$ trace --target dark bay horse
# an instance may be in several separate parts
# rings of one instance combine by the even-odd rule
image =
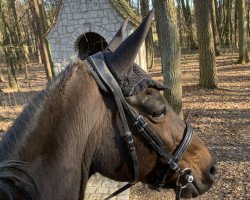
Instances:
[[[124,135],[123,125],[113,95],[101,89],[93,75],[91,66],[88,61],[77,60],[69,66],[49,84],[46,89],[36,96],[15,121],[0,143],[0,200],[10,199],[21,200],[37,199],[46,200],[83,200],[87,182],[90,176],[97,172],[116,181],[133,181],[133,166]],[[142,116],[150,127],[161,141],[167,151],[173,153],[180,144],[184,136],[186,125],[175,113],[159,92],[161,87],[135,65],[134,60],[142,43],[145,38],[152,20],[152,12],[133,34],[123,42],[122,35],[126,28],[122,27],[103,54],[107,65],[116,78],[130,107]],[[194,180],[183,189],[181,196],[186,198],[195,197],[204,193],[210,188],[214,180],[215,167],[213,159],[208,150],[198,136],[194,135],[179,164],[180,169],[189,168],[193,171]],[[132,133],[138,162],[138,180],[152,186],[159,182],[166,173],[168,166],[159,154],[155,152],[135,128],[129,118],[128,121],[129,127]],[[178,174],[171,170],[164,179],[163,188],[175,188]]]

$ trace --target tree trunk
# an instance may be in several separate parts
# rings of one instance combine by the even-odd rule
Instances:
[[[215,52],[216,56],[217,56],[221,55],[220,46],[218,32],[216,24],[216,15],[215,4],[214,0],[210,0],[210,10],[211,18],[212,28],[213,34],[214,44]]]
[[[219,36],[219,41],[221,45],[223,42],[223,28],[222,24],[223,20],[223,4],[222,0],[219,0],[217,3],[217,0],[214,0],[214,2],[217,14],[215,15],[217,16],[216,19],[216,23]]]
[[[247,27],[248,33],[248,37],[250,37],[250,2],[248,2],[247,11],[247,25],[248,23]]]
[[[13,53],[12,53],[8,50],[4,52],[6,53],[5,54],[7,66],[8,78],[9,82],[9,86],[12,88],[17,88],[19,92],[19,86],[16,76],[15,70],[15,66],[13,57]]]
[[[10,35],[8,31],[8,27],[7,23],[5,19],[5,16],[2,9],[2,3],[0,0],[0,14],[2,19],[3,25],[2,24],[3,31],[2,29],[3,39],[4,37],[2,45],[5,56],[6,61],[7,65],[7,69],[9,86],[13,88],[18,88],[19,91],[19,88],[16,76],[15,75],[15,63],[13,44],[12,46]]]
[[[186,24],[186,25],[188,29],[188,40],[190,45],[190,49],[192,50],[196,50],[197,48],[197,46],[194,39],[194,35],[192,27],[192,17],[191,13],[190,4],[189,0],[186,0],[186,5],[184,1],[185,0],[181,0],[182,6],[183,11]]]
[[[51,80],[54,74],[53,73],[53,65],[49,48],[48,42],[44,35],[46,32],[46,28],[45,17],[43,14],[42,8],[43,4],[41,0],[32,0],[31,6],[32,6],[33,13],[33,17],[35,22],[35,32],[38,37],[39,42],[39,47],[41,55],[42,61],[45,67],[46,76],[48,80]]]
[[[150,29],[147,36],[145,41],[146,49],[147,68],[149,69],[153,67],[154,63],[154,52],[153,37],[152,28],[150,28]],[[141,0],[141,11],[142,17],[146,17],[149,11],[149,4],[148,0]]]
[[[15,50],[16,58],[20,71],[21,70],[23,69],[23,66],[22,66],[24,63],[22,52],[20,48],[19,47],[20,42],[20,38],[18,38],[17,31],[18,28],[16,22],[17,16],[15,6],[15,1],[13,0],[9,0],[7,4],[10,18],[11,21],[13,21],[13,27],[10,27],[9,25],[9,33],[12,41],[14,52]]]
[[[196,20],[197,34],[198,38],[199,54],[199,62],[200,74],[199,85],[202,87],[211,89],[216,88],[217,88],[217,84],[215,60],[215,53],[214,49],[212,31],[210,13],[210,0],[194,0],[195,10]]]
[[[30,35],[29,39],[31,40],[31,45],[33,46],[29,46],[32,48],[29,51],[31,54],[32,55],[36,57],[37,59],[38,55],[37,57],[37,52],[39,48],[37,44],[37,37],[39,36],[35,35],[35,22],[32,17],[33,17],[32,8],[31,4],[29,1],[30,8],[28,12],[27,17],[28,22],[31,26],[30,30],[26,32]],[[38,63],[42,63],[42,59],[41,62]]]
[[[159,0],[154,2],[156,16],[157,30],[160,44],[162,68],[163,68],[164,83],[170,87],[165,92],[164,90],[164,95],[167,100],[178,115],[183,119],[182,104],[182,85],[181,76],[180,53],[180,48],[178,32],[176,12],[174,2],[173,0]]]
[[[183,32],[182,28],[183,30],[182,25],[182,15],[181,4],[180,0],[177,1],[178,7],[178,21],[177,19],[178,23],[178,27],[180,40],[180,45],[182,48],[183,44]]]
[[[0,67],[0,82],[6,82],[2,74],[2,69]]]
[[[236,0],[235,5],[234,21],[234,30],[235,32],[234,33],[235,47],[238,48],[238,41],[237,37],[238,25],[238,0]]]
[[[33,3],[29,2],[30,8],[31,6],[30,13],[28,16],[29,23],[32,25],[32,29],[31,29],[33,33],[34,37],[33,38],[32,44],[35,46],[33,46],[34,52],[33,50],[34,54],[33,54],[37,59],[36,61],[40,64],[44,63],[43,62],[41,55],[41,54],[40,50],[41,46],[38,34],[36,33],[37,31],[36,29],[37,25],[35,21],[36,20],[31,19],[30,15],[31,16],[33,15],[32,11],[33,7],[32,9],[32,4]]]
[[[247,16],[247,21],[248,27],[247,25],[248,29],[248,35],[250,38],[250,2],[248,2]]]
[[[231,12],[230,21],[230,45],[234,44],[233,43],[233,35],[234,29],[233,31],[234,26],[233,28],[232,14],[232,11],[229,12]],[[232,8],[232,1],[231,3],[231,10]]]
[[[238,0],[238,20],[239,38],[239,58],[237,62],[238,63],[242,64],[244,63],[248,63],[249,61],[247,46],[247,24],[246,15],[245,0]]]
[[[224,32],[225,32],[225,46],[229,47],[231,43],[230,38],[231,28],[232,30],[231,23],[231,16],[232,4],[232,0],[227,0],[226,3],[226,20]]]
[[[33,54],[32,44],[33,46],[32,41],[33,34],[31,30],[33,28],[27,29],[26,29],[24,24],[22,20],[21,24],[22,22],[22,30],[25,36],[24,37],[26,38],[26,42],[25,42],[27,46],[27,50],[28,50],[26,53],[28,56],[27,55],[28,63],[30,63],[30,55],[34,55]],[[31,22],[30,20],[29,22]],[[31,23],[30,24],[31,26]]]
[[[22,41],[22,37],[18,21],[17,16],[17,14],[15,4],[15,0],[10,0],[10,7],[12,10],[14,22],[15,28],[15,33],[14,37],[16,42],[16,45],[18,49],[17,51],[18,53],[21,57],[20,60],[22,66],[22,63],[25,67],[25,79],[28,79],[28,60],[29,60],[26,54],[23,42]],[[21,68],[22,70],[22,67]]]

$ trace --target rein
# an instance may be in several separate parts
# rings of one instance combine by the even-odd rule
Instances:
[[[189,124],[185,122],[186,126],[184,137],[179,145],[176,150],[174,154],[169,153],[164,146],[162,141],[150,127],[143,117],[136,112],[127,102],[116,80],[106,65],[103,53],[99,52],[87,58],[88,62],[92,65],[93,70],[90,70],[92,73],[99,86],[106,91],[110,91],[114,96],[118,109],[119,113],[125,132],[124,136],[126,139],[127,146],[132,159],[133,163],[134,180],[121,188],[109,196],[105,200],[112,198],[135,184],[139,181],[138,163],[138,159],[136,154],[136,150],[134,145],[133,136],[129,128],[127,120],[125,113],[129,116],[133,123],[133,124],[146,141],[153,149],[156,153],[162,157],[171,170],[175,171],[178,175],[176,186],[176,200],[180,199],[181,193],[183,188],[193,181],[193,177],[191,169],[181,169],[178,164],[179,161],[191,142],[193,132],[192,128]],[[164,187],[163,186],[166,178],[168,174],[167,172],[163,177],[161,182],[158,186],[158,188]]]

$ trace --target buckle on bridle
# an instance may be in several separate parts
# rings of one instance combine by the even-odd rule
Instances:
[[[185,168],[184,170],[180,171],[177,179],[176,186],[177,186],[176,189],[176,200],[179,200],[181,195],[182,189],[186,188],[188,184],[193,182],[194,178],[192,174],[192,170],[189,168]]]
[[[175,162],[171,159],[168,163],[168,164],[172,170],[173,170],[179,173],[180,169],[177,163]]]
[[[145,126],[146,128],[147,124],[147,123],[141,115],[140,115],[136,117],[136,122],[135,120],[134,124],[139,132],[142,132]]]
[[[132,135],[132,133],[130,132],[126,132],[125,136],[126,138],[127,144],[129,151],[134,151],[135,150],[134,141]]]
[[[176,185],[182,187],[180,188],[185,188],[188,184],[193,182],[194,178],[192,174],[192,170],[189,168],[185,168],[184,170],[180,171],[177,179]]]

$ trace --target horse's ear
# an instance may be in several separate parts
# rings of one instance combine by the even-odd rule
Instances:
[[[118,31],[114,37],[105,49],[104,51],[112,51],[112,52],[116,50],[119,45],[123,42],[125,33],[127,27],[128,19],[126,19],[123,23]]]
[[[152,10],[148,15],[141,23],[137,29],[127,38],[123,41],[123,42],[114,52],[114,53],[107,54],[106,59],[107,60],[110,67],[113,68],[116,73],[120,75],[126,74],[126,73],[130,68],[134,62],[137,55],[139,51],[141,46],[145,39],[149,30],[154,17],[154,10]]]

